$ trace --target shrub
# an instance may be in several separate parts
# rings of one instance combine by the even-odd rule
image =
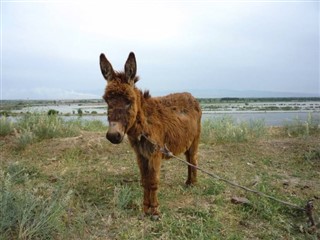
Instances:
[[[81,117],[83,115],[83,111],[79,108],[77,111],[79,116]]]
[[[52,109],[50,109],[47,114],[50,115],[56,115],[60,112],[59,111]]]

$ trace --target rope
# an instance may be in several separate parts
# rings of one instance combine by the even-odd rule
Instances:
[[[302,211],[306,211],[305,208],[303,208],[297,205],[278,199],[274,197],[261,192],[256,190],[251,189],[247,187],[240,185],[229,180],[221,177],[217,175],[207,171],[180,158],[172,154],[165,145],[164,148],[160,148],[160,151],[167,156],[170,157],[174,158],[202,172],[221,181],[225,182],[235,187],[241,188],[242,189],[259,195],[273,200],[292,207]]]
[[[309,200],[306,205],[307,206],[303,207],[297,205],[274,197],[259,191],[255,190],[249,188],[235,183],[227,179],[223,178],[204,169],[190,163],[176,156],[167,148],[166,144],[162,147],[153,141],[147,136],[143,133],[140,135],[143,137],[156,147],[162,153],[166,156],[169,157],[173,158],[204,173],[220,181],[222,181],[234,187],[237,187],[249,192],[251,192],[263,197],[267,198],[280,203],[291,207],[301,211],[305,212],[311,224],[311,227],[315,227],[316,225],[314,218],[313,211],[314,209],[313,204],[313,200]]]

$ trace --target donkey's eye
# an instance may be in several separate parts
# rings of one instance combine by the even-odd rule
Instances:
[[[129,109],[130,108],[132,104],[130,103],[129,103],[125,105],[125,109]]]

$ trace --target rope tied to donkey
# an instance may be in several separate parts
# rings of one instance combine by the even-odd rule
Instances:
[[[307,204],[303,207],[297,205],[274,197],[259,191],[251,189],[247,187],[240,185],[229,180],[221,177],[206,170],[188,162],[176,156],[170,151],[166,145],[165,143],[163,148],[160,146],[143,133],[140,135],[142,136],[155,146],[156,150],[157,149],[166,156],[170,158],[173,158],[204,173],[220,181],[222,181],[234,187],[237,187],[244,190],[272,200],[288,206],[301,211],[305,212],[311,225],[311,227],[315,228],[316,227],[316,223],[314,219],[313,209],[314,210],[313,204],[313,200],[308,200]]]
[[[274,197],[261,192],[256,190],[251,189],[247,187],[240,185],[229,180],[221,177],[217,175],[207,171],[180,158],[172,154],[168,149],[166,145],[162,148],[160,148],[160,151],[167,156],[170,157],[174,158],[202,172],[206,173],[206,174],[215,178],[218,180],[228,183],[228,184],[242,189],[259,195],[276,201],[286,205],[290,206],[299,210],[306,211],[306,209],[294,204],[278,199]]]

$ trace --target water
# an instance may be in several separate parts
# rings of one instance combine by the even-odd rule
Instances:
[[[315,119],[320,120],[320,112],[311,112],[313,113],[307,112],[214,112],[204,111],[202,117],[202,121],[210,119],[212,120],[226,116],[232,117],[237,122],[250,121],[263,120],[266,126],[282,126],[298,119],[301,121],[307,121],[310,114]],[[92,115],[88,116],[82,116],[81,118],[85,120],[99,120],[106,124],[107,124],[107,115]],[[64,116],[64,119],[69,120],[79,118],[76,116]]]
[[[249,121],[263,120],[266,126],[282,126],[298,119],[301,121],[307,121],[310,114],[315,119],[320,119],[320,112],[204,112],[202,116],[202,120],[220,118],[224,116],[230,116],[238,122]]]
[[[224,109],[224,104],[220,104],[221,109],[218,111],[203,111],[202,120],[220,118],[224,116],[231,116],[236,122],[262,120],[263,120],[266,126],[282,126],[298,119],[301,121],[307,121],[309,114],[312,114],[313,118],[320,120],[319,102],[310,102],[306,103],[292,102],[285,103],[279,102],[274,102],[270,103],[249,103],[257,110],[261,107],[272,105],[283,106],[286,104],[289,106],[300,106],[300,110],[296,111],[242,111],[240,110],[245,104],[226,104],[225,109],[227,111],[220,111]],[[98,103],[96,104],[78,104],[37,106],[31,106],[20,110],[12,111],[15,112],[48,112],[49,109],[54,109],[59,111],[59,113],[66,114],[73,114],[70,116],[63,116],[65,120],[78,118],[77,113],[80,108],[84,114],[81,119],[90,120],[99,120],[107,124],[107,113],[106,115],[107,108],[105,103]],[[97,114],[85,115],[91,113],[94,112]]]

